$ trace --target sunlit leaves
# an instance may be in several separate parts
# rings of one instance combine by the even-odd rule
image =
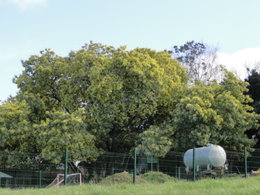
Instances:
[[[252,107],[246,104],[252,100],[248,96],[243,93],[246,91],[246,83],[239,80],[231,72],[226,72],[226,76],[221,84],[213,83],[208,85],[200,83],[190,88],[185,98],[181,99],[180,103],[177,104],[177,108],[173,112],[173,120],[172,124],[176,130],[174,136],[178,144],[177,145],[180,149],[189,148],[196,146],[202,146],[208,143],[220,144],[224,147],[234,150],[241,150],[242,152],[244,146],[252,146],[253,142],[246,137],[245,131],[256,126],[259,116],[252,111]]]
[[[58,163],[62,161],[64,156],[64,149],[67,148],[70,152],[70,159],[73,160],[90,161],[94,159],[98,156],[98,152],[95,146],[95,137],[84,130],[84,124],[79,116],[77,116],[74,114],[69,114],[61,112],[56,112],[52,113],[48,113],[48,116],[46,120],[41,122],[39,125],[34,125],[38,133],[38,137],[37,142],[42,150],[41,156],[45,159]]]

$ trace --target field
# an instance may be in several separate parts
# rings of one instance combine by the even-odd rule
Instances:
[[[259,194],[260,190],[260,175],[255,177],[250,177],[246,179],[239,177],[234,178],[212,179],[205,179],[194,182],[190,181],[180,181],[182,180],[168,182],[161,184],[148,183],[138,184],[125,184],[103,185],[99,185],[97,184],[93,185],[87,184],[80,186],[74,186],[62,187],[54,189],[22,189],[18,190],[6,189],[0,189],[0,195],[67,195],[91,194],[98,195],[96,194],[106,195],[113,195],[117,194],[130,195],[155,194],[153,195],[166,194],[177,194],[184,195],[188,194],[195,195],[211,195],[218,194],[228,195],[232,194],[237,195],[245,195],[249,194],[255,195]]]

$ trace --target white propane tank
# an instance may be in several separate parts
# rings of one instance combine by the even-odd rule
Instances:
[[[226,155],[225,151],[222,147],[218,145],[208,144],[207,146],[198,148],[195,148],[195,167],[203,168],[214,167],[218,168],[226,166],[225,165],[226,159]],[[184,163],[187,169],[191,168],[193,168],[193,149],[190,149],[186,151],[184,155]]]

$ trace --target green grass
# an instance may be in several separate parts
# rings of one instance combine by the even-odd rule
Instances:
[[[219,194],[228,195],[258,195],[260,192],[260,176],[255,177],[250,177],[246,179],[239,177],[234,178],[214,179],[205,179],[194,182],[190,181],[175,181],[167,182],[159,184],[152,183],[132,184],[125,184],[103,185],[99,184],[93,185],[88,184],[80,186],[62,187],[54,189],[22,189],[18,190],[6,189],[1,189],[0,192],[1,195],[63,195],[79,195],[83,194],[104,195],[139,195],[146,194],[153,195],[151,194],[157,195],[164,194],[169,195],[173,194],[182,195],[190,194],[188,195],[221,195]]]

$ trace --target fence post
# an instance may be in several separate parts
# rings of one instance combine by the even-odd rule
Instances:
[[[153,156],[151,156],[151,173],[153,170]]]
[[[247,150],[245,146],[244,151],[244,164],[245,174],[245,178],[247,178],[247,153],[246,155]]]
[[[196,180],[195,175],[195,147],[193,147],[193,181],[195,181]]]
[[[64,162],[64,185],[68,184],[67,183],[67,176],[68,162],[68,148],[65,149]]]
[[[42,173],[40,169],[39,174],[39,188],[43,187],[42,186]]]
[[[134,164],[133,177],[133,184],[137,183],[136,182],[136,147],[134,150]]]
[[[231,161],[230,163],[230,171],[232,174],[233,170],[232,172],[233,169],[233,166]]]
[[[175,169],[175,177],[178,178],[178,166],[176,164]]]

